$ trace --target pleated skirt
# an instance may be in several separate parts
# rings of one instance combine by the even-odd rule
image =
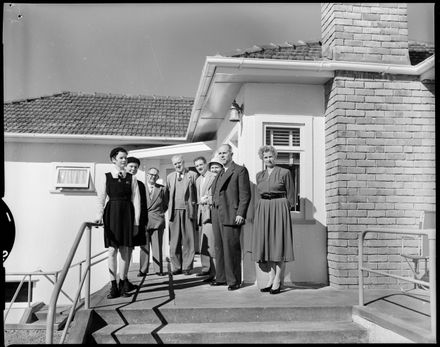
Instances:
[[[276,261],[274,262],[285,261],[294,261],[293,244],[293,233],[289,207],[288,200],[284,198],[270,200],[264,199],[260,199],[257,205],[254,218],[254,229],[252,235],[252,260],[257,262]]]
[[[115,248],[122,246],[134,247],[135,245],[133,234],[134,207],[131,201],[119,200],[113,201],[111,200],[106,203],[103,216],[104,228],[104,242],[106,249],[110,246]]]

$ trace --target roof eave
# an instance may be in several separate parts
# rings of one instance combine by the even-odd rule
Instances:
[[[300,61],[284,60],[264,59],[236,58],[213,56],[208,56],[205,61],[193,106],[186,136],[189,141],[193,140],[196,127],[201,113],[206,102],[207,97],[216,73],[217,69],[224,67],[238,71],[243,71],[243,69],[287,69],[315,72],[322,72],[323,76],[329,72],[334,72],[340,70],[370,72],[393,74],[400,74],[420,76],[421,81],[427,76],[430,77],[435,67],[435,56],[433,55],[422,62],[415,66],[392,64],[351,62],[322,60],[320,61]]]
[[[177,144],[186,142],[186,137],[153,137],[131,136],[101,135],[80,135],[58,134],[25,133],[18,133],[4,132],[4,142],[26,142],[49,143],[61,143],[84,144],[119,144],[123,143],[132,144],[171,144],[169,143]]]

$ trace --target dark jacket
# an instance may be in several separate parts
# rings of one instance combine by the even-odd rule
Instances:
[[[138,233],[135,237],[134,240],[135,245],[137,246],[146,244],[145,228],[146,224],[147,226],[148,220],[147,201],[146,190],[144,183],[138,180],[138,184],[140,196],[140,216],[139,220]]]
[[[218,207],[220,222],[224,225],[235,225],[235,219],[238,215],[246,218],[248,208],[251,198],[251,193],[248,169],[233,162],[226,172],[222,171],[217,175],[212,185],[214,205]]]
[[[153,189],[152,196],[147,195],[147,201],[148,205],[147,209],[148,213],[148,221],[147,228],[148,230],[155,229],[163,229],[165,226],[165,212],[168,208],[169,196],[167,189],[162,185],[156,184]]]

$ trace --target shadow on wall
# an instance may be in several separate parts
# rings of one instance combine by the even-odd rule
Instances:
[[[327,243],[327,231],[325,226],[316,220],[292,220],[294,251],[295,260],[291,262],[287,262],[282,276],[284,285],[288,285],[301,284],[307,287],[312,287],[328,285]],[[260,287],[264,287],[267,282],[269,270],[267,264],[263,263],[258,264],[252,261],[252,238],[253,232],[254,194],[253,194],[245,225],[242,232],[243,268],[243,283],[256,283]],[[309,209],[312,208],[315,213],[315,208],[311,201],[305,199],[303,206]],[[256,186],[252,183],[252,190]]]

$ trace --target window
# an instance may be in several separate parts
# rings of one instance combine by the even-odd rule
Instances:
[[[300,195],[301,191],[300,182],[300,170],[301,142],[301,127],[279,127],[265,126],[265,145],[272,145],[277,149],[278,153],[277,161],[278,165],[287,169],[290,171],[293,179],[296,201],[295,205],[290,209],[293,211],[300,212],[302,211]]]
[[[92,179],[94,174],[94,165],[86,163],[53,163],[54,179],[53,184],[54,192],[71,191],[94,191]]]
[[[32,284],[30,287],[30,294],[29,289],[29,287],[27,281],[23,284],[19,291],[15,300],[15,302],[19,303],[22,302],[27,302],[28,300],[28,296],[30,295],[30,300],[32,303],[33,292],[33,288],[37,280],[32,280]],[[4,283],[5,297],[5,299],[4,297],[5,302],[11,302],[18,287],[20,283],[20,281],[5,281]]]
[[[55,188],[88,188],[89,182],[90,172],[90,168],[86,167],[57,167],[56,172],[56,179]]]

